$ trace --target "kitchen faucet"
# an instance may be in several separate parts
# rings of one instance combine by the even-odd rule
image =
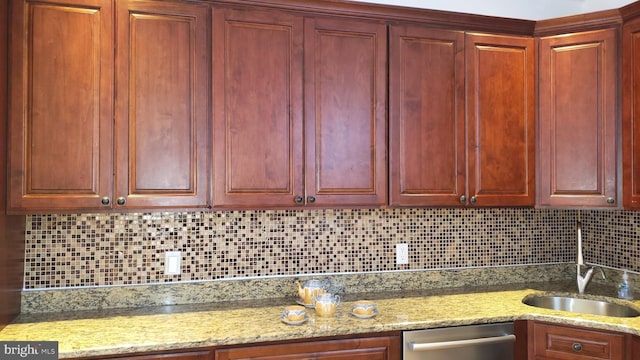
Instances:
[[[592,278],[594,269],[596,268],[599,269],[602,276],[602,278],[606,280],[606,277],[602,268],[594,266],[589,267],[587,271],[583,277],[581,274],[581,268],[584,264],[583,256],[582,251],[582,242],[581,223],[579,220],[577,223],[577,254],[576,277],[579,294],[583,294],[586,287]]]

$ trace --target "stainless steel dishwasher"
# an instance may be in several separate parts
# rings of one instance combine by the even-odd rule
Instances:
[[[513,360],[515,336],[512,322],[505,323],[487,324],[408,331],[403,332],[403,360]]]

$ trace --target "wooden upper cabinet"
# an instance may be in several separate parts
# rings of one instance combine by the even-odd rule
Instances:
[[[118,7],[116,82],[117,87],[116,106],[116,190],[115,207],[138,208],[183,207],[205,207],[210,205],[209,179],[210,139],[209,127],[210,29],[210,8],[205,6],[175,2],[120,0],[116,3]]]
[[[617,192],[616,120],[617,116],[618,50],[617,29],[606,29],[567,35],[544,37],[539,41],[539,136],[538,149],[539,155],[538,204],[542,206],[569,206],[616,207],[618,203]]]
[[[467,201],[476,206],[532,206],[535,202],[535,63],[534,42],[533,38],[475,34],[467,34],[465,47],[466,65],[466,93],[468,180]]]
[[[625,209],[640,209],[640,58],[640,17],[627,23],[623,26],[622,53],[622,126],[623,171],[623,201]]]
[[[209,131],[208,122],[210,58],[210,7],[175,2],[117,1],[117,10],[112,9],[114,2],[105,0],[17,1],[12,2],[11,96],[10,115],[10,170],[9,201],[10,211],[23,212],[94,210],[116,208],[140,208],[205,207],[210,205],[209,180]],[[118,46],[115,52],[114,11],[118,12]]]
[[[113,188],[113,161],[112,156],[114,49],[113,2],[108,0],[79,0],[33,1],[11,0],[11,46],[9,60],[10,73],[9,136],[9,211],[38,211],[42,209],[99,209],[102,198],[111,199]]]
[[[302,104],[303,18],[286,13],[226,9],[214,9],[213,34],[213,112],[214,134],[214,205],[223,207],[294,206],[296,196],[302,201],[304,195],[303,172],[303,131]]]
[[[305,67],[305,104],[306,198],[307,204],[321,206],[338,205],[383,205],[387,202],[386,139],[386,95],[387,43],[386,24],[379,22],[371,22],[317,18],[306,18],[305,23],[304,63]]]
[[[219,8],[214,11],[213,31],[214,207],[277,207],[349,205],[384,205],[386,201],[386,27],[383,23],[344,20],[305,18],[287,13]],[[303,77],[306,88],[303,104]]]
[[[412,25],[394,25],[390,27],[389,74],[389,166],[390,178],[389,203],[393,206],[453,206],[461,204],[460,199],[465,195],[466,187],[465,154],[464,73],[464,32],[436,30]]]

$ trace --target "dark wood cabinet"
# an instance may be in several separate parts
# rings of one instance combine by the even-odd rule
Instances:
[[[640,209],[640,62],[638,58],[640,54],[640,18],[636,18],[624,24],[622,34],[622,122],[623,184],[623,204],[625,209]]]
[[[400,334],[391,336],[357,337],[348,339],[322,340],[307,342],[298,342],[237,347],[215,350],[215,360],[241,360],[245,359],[266,360],[286,359],[291,360],[315,359],[330,360],[401,360]]]
[[[413,25],[391,25],[390,29],[389,52],[389,165],[390,178],[389,203],[393,206],[453,206],[461,204],[460,198],[466,195],[465,145],[464,52],[464,32],[439,30]]]
[[[209,179],[210,149],[209,119],[210,37],[210,8],[206,6],[175,2],[119,0],[117,4],[116,92],[115,143],[115,207],[136,208],[208,207],[210,203]]]
[[[219,8],[214,10],[213,31],[213,89],[214,159],[214,206],[226,207],[295,206],[295,197],[304,197],[303,168],[303,121],[302,114],[303,18],[283,12],[267,12]]]
[[[9,135],[9,210],[36,210],[97,209],[102,207],[101,198],[111,199],[113,192],[113,150],[114,47],[113,1],[89,0],[33,1],[11,0],[11,47],[9,57],[10,78]]]
[[[468,200],[472,205],[485,206],[533,206],[535,201],[535,61],[534,40],[529,37],[521,37],[475,34],[467,34],[465,47],[466,67],[466,92],[468,179]]]
[[[459,206],[530,206],[534,204],[535,139],[534,44],[532,38],[463,33],[397,25],[390,29],[390,204],[404,206],[416,205]]]
[[[590,329],[579,327],[546,323],[530,321],[528,327],[528,343],[529,353],[528,358],[532,360],[570,359],[575,360],[585,359],[622,360],[628,359],[626,351],[626,344],[628,335],[614,332]]]
[[[96,210],[114,208],[201,207],[209,205],[208,145],[209,7],[175,2],[118,1],[118,46],[115,52],[114,2],[102,0],[12,1],[12,27],[14,38],[10,56],[11,81],[10,134],[10,210],[35,212],[44,211]]]
[[[538,195],[538,204],[542,206],[569,206],[618,207],[617,184],[617,140],[618,46],[617,28],[607,29],[563,35],[543,37],[539,42],[539,90]]]
[[[386,203],[386,26],[382,23],[345,20],[304,18],[290,13],[226,9],[215,9],[213,30],[214,182],[214,207],[276,207],[350,205],[382,205]],[[303,77],[306,94],[303,98]]]
[[[212,351],[208,350],[203,350],[201,351],[192,351],[160,354],[148,355],[127,356],[121,357],[115,357],[111,359],[124,360],[212,360]]]
[[[83,360],[103,359],[105,360],[109,359],[118,360],[213,360],[213,350],[209,348],[201,348],[203,349],[183,350],[177,350],[144,354],[130,354],[106,357],[105,356],[81,358]]]
[[[307,204],[319,206],[344,205],[384,205],[387,201],[386,113],[387,31],[385,23],[323,18],[306,18],[305,24],[304,64],[305,104],[305,187]]]

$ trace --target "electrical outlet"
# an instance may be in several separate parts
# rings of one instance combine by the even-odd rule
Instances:
[[[166,251],[165,254],[165,268],[164,275],[181,275],[181,251]]]
[[[396,245],[396,264],[402,265],[403,264],[409,264],[408,244],[404,243],[399,243],[397,244]]]

